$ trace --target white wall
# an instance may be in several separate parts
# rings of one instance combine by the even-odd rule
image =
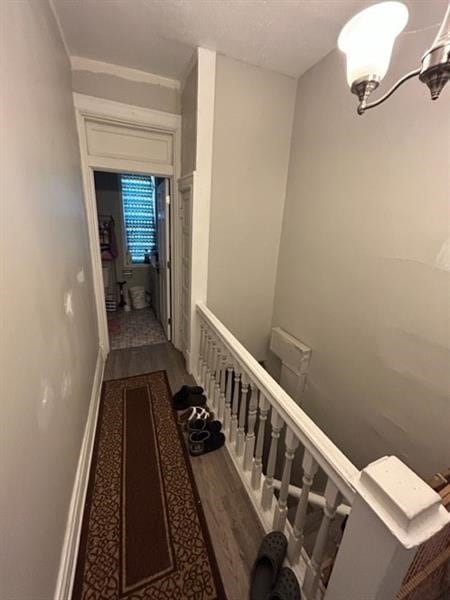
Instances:
[[[295,94],[295,81],[288,77],[219,55],[217,59],[210,234],[207,304],[258,360],[265,356],[272,313],[275,278],[284,202]]]
[[[53,596],[69,505],[95,370],[98,341],[81,184],[78,148],[72,102],[70,67],[48,2],[27,1],[1,3],[1,78],[2,84],[1,109],[1,291],[0,516],[0,598],[10,600],[49,600]]]
[[[450,85],[438,102],[430,102],[428,89],[417,80],[409,82],[385,104],[360,117],[356,115],[356,99],[346,87],[343,57],[335,50],[299,80],[286,203],[276,285],[273,325],[282,327],[312,347],[312,363],[305,403],[306,411],[360,467],[382,455],[395,453],[421,475],[428,476],[447,465],[450,454],[449,349],[450,322],[449,297]],[[402,36],[393,56],[391,75],[382,86],[386,89],[398,76],[416,67],[423,52],[431,43],[436,30]]]
[[[180,94],[178,89],[145,81],[136,81],[109,73],[104,73],[76,67],[72,72],[72,91],[92,96],[99,97],[136,106],[178,114],[180,113]]]

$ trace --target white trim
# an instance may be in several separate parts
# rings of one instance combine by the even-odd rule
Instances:
[[[179,234],[178,227],[178,193],[176,182],[180,174],[181,166],[181,116],[150,109],[146,109],[109,100],[74,93],[73,96],[79,141],[84,195],[93,277],[100,345],[106,359],[110,347],[104,296],[102,269],[98,235],[97,211],[93,170],[104,170],[138,172],[173,178],[173,209],[174,213],[172,233],[172,244]],[[86,119],[103,122],[124,124],[130,127],[137,127],[160,131],[170,134],[173,138],[173,164],[170,168],[170,173],[162,169],[150,169],[148,164],[113,158],[94,158],[88,157],[86,134]],[[181,282],[179,278],[180,271],[174,264],[172,286],[174,302],[179,302]],[[175,320],[180,311],[172,310],[174,316],[173,329],[173,343],[179,350],[181,337],[179,330],[181,324]]]
[[[88,166],[87,144],[84,117],[77,109],[75,113],[79,140],[81,167],[85,206],[90,252],[95,302],[96,308],[99,343],[101,349],[105,360],[109,352],[110,346],[106,310],[104,298],[104,292],[102,266],[100,247],[98,240],[98,221],[93,170]]]
[[[71,71],[87,71],[93,73],[112,75],[130,81],[145,83],[166,87],[171,89],[180,90],[180,81],[162,76],[149,72],[105,62],[77,56],[70,56]]]
[[[187,301],[188,307],[186,318],[187,322],[184,323],[185,316],[182,309],[183,301],[183,294],[184,278],[182,264],[183,266],[183,230],[186,215],[185,211],[189,209],[189,221],[191,225],[189,244],[190,248],[192,248],[192,209],[194,190],[195,171],[183,176],[178,180],[179,201],[178,208],[178,232],[177,244],[173,249],[177,253],[179,270],[178,275],[180,283],[180,301],[178,304],[179,313],[178,318],[180,325],[180,332],[184,330],[185,336],[180,342],[181,350],[185,358],[186,370],[190,373],[194,367],[191,364],[190,342],[191,336],[191,313],[190,309],[191,295],[192,267],[192,249],[189,259],[189,287],[187,291],[188,295]],[[186,191],[189,195],[188,207],[182,197]]]
[[[104,99],[78,93],[73,93],[74,107],[78,111],[84,116],[92,118],[107,119],[115,121],[125,122],[131,125],[137,125],[149,127],[153,129],[162,129],[174,132],[181,128],[181,115],[150,109],[134,106],[111,100]]]
[[[172,297],[171,318],[171,343],[179,350],[181,350],[181,291],[182,287],[181,276],[181,250],[179,250],[181,243],[181,220],[179,214],[178,179],[181,177],[181,115],[174,136],[174,173],[172,178],[170,178],[170,221],[171,247],[171,293]]]
[[[58,574],[54,597],[54,600],[67,600],[71,598],[80,538],[84,506],[86,496],[97,421],[105,362],[103,354],[99,347],[92,389],[89,410],[86,423],[74,483],[69,509]]]
[[[197,303],[206,303],[207,297],[209,242],[212,166],[214,119],[216,63],[216,52],[202,48],[198,48],[198,81],[197,104],[197,133],[195,183],[192,206],[192,231],[191,278],[191,299],[190,350],[191,364],[195,365],[199,355],[199,334],[200,328],[196,326],[197,315],[196,310]]]

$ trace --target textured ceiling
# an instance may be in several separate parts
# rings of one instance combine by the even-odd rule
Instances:
[[[211,48],[231,57],[296,77],[300,75],[334,48],[339,30],[349,17],[365,6],[374,3],[369,0],[53,0],[70,54],[142,70],[173,78],[181,78],[196,46]],[[407,29],[426,27],[439,21],[445,12],[446,0],[404,0],[410,6],[410,22]]]

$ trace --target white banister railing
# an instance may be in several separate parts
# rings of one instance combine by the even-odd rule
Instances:
[[[204,304],[198,304],[197,309],[201,322],[210,335],[215,335],[214,339],[222,344],[228,356],[229,364],[236,366],[235,372],[241,377],[243,372],[248,378],[263,394],[271,406],[275,406],[278,413],[284,424],[292,430],[294,434],[304,447],[308,449],[328,477],[332,475],[338,488],[346,500],[351,500],[355,492],[355,484],[359,477],[359,471],[331,441],[314,422],[292,399],[219,320]],[[232,404],[236,406],[235,421],[237,430],[237,404]]]
[[[197,304],[198,329],[194,334],[199,341],[199,357],[192,357],[192,364],[197,366],[196,379],[205,389],[210,407],[223,425],[227,448],[252,502],[266,531],[276,529],[284,532],[288,539],[288,560],[300,580],[304,599],[313,600],[323,597],[327,600],[387,600],[394,598],[418,546],[448,524],[450,516],[440,503],[440,497],[396,457],[384,457],[360,471],[351,462],[279,385],[205,305]],[[308,529],[309,555],[304,547],[310,507],[322,511],[320,522],[313,535]],[[349,517],[340,543],[330,535],[335,518],[342,520],[344,515]],[[326,475],[324,496],[313,490],[315,477],[319,469]],[[322,578],[324,564],[331,561],[334,565],[327,588]],[[298,502],[289,515],[289,497]]]

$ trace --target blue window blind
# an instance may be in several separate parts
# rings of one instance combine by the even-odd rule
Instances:
[[[154,177],[149,176],[129,175],[121,175],[121,185],[124,221],[127,247],[132,259],[132,263],[144,263],[145,253],[154,251],[156,242],[155,221],[155,184]]]

